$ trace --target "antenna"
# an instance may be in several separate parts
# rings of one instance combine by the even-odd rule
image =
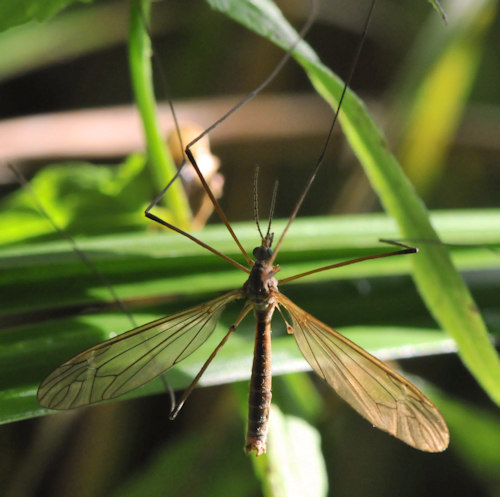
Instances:
[[[279,184],[278,181],[275,181],[272,197],[270,209],[269,213],[268,228],[267,226],[266,239],[270,234],[270,233],[272,222],[274,215],[277,197],[278,187]]]
[[[264,240],[264,236],[261,230],[259,219],[259,215],[258,194],[258,178],[259,168],[258,165],[255,169],[254,179],[253,192],[253,203],[254,217],[261,240]]]

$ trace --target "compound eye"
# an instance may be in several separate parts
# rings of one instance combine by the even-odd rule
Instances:
[[[253,251],[253,254],[254,258],[258,261],[264,261],[270,259],[273,253],[272,249],[263,247],[264,246],[258,246],[260,247],[256,247]]]
[[[253,251],[253,255],[256,260],[262,260],[264,253],[262,253],[266,250],[262,248],[264,247],[255,247]]]

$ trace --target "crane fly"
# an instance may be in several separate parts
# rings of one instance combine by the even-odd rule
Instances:
[[[301,352],[314,371],[347,402],[373,425],[415,448],[429,452],[441,452],[448,446],[449,436],[445,421],[436,407],[418,388],[378,359],[296,305],[279,290],[278,286],[314,273],[377,258],[416,253],[418,249],[396,242],[399,250],[361,257],[323,267],[280,280],[275,278],[280,268],[274,263],[286,234],[300,207],[319,169],[344,96],[359,55],[359,49],[346,83],[323,151],[304,190],[277,243],[273,248],[274,235],[271,231],[272,208],[266,233],[262,232],[258,218],[257,194],[255,187],[254,210],[260,242],[250,257],[241,245],[199,168],[190,147],[249,99],[244,100],[188,145],[185,152],[214,207],[247,261],[247,267],[209,246],[192,235],[153,214],[151,210],[168,189],[172,181],[145,211],[147,217],[189,238],[249,275],[242,287],[200,305],[144,325],[81,352],[58,367],[42,382],[38,390],[38,402],[44,407],[57,410],[72,409],[116,398],[141,386],[167,371],[198,349],[212,334],[222,312],[229,303],[244,299],[245,303],[238,317],[203,366],[171,413],[173,419],[217,353],[249,312],[253,310],[256,320],[255,349],[250,383],[248,424],[245,452],[260,455],[265,452],[269,412],[271,403],[271,318],[277,309],[285,321],[288,333],[293,335]],[[364,27],[361,45],[364,40],[374,1]],[[290,57],[295,44],[288,51],[278,68]],[[310,25],[309,20],[299,36],[299,42]],[[277,73],[276,68],[265,84]]]
[[[291,324],[286,320],[287,331],[294,336],[300,350],[314,371],[359,413],[374,425],[418,449],[430,452],[440,452],[448,446],[448,431],[444,420],[435,406],[414,385],[373,356],[299,307],[278,290],[279,281],[275,277],[280,268],[272,264],[272,234],[267,233],[253,253],[255,260],[247,280],[242,288],[192,308],[139,327],[84,351],[60,366],[45,379],[38,390],[38,399],[41,405],[53,409],[71,409],[116,398],[150,381],[184,359],[201,346],[213,332],[219,317],[227,304],[239,299],[248,299],[243,310],[177,405],[172,417],[177,414],[185,399],[218,351],[252,308],[257,322],[254,356],[250,386],[248,431],[245,449],[247,453],[254,451],[259,455],[266,451],[267,422],[271,400],[271,319],[275,310],[284,311],[291,317]],[[382,257],[412,253],[417,250],[410,248],[347,261],[331,267]]]

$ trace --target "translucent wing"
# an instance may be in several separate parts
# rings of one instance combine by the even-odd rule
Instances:
[[[39,387],[37,396],[40,405],[53,409],[70,409],[114,398],[141,386],[164,372],[187,357],[204,343],[214,330],[220,314],[227,304],[243,296],[239,290],[224,295],[218,298],[190,309],[139,327],[82,352],[60,366],[47,377]]]
[[[292,319],[293,334],[300,350],[315,372],[322,378],[346,401],[360,414],[374,425],[416,448],[427,452],[439,452],[445,450],[449,442],[449,433],[443,417],[434,405],[411,383],[361,348],[298,307],[282,294],[278,294],[277,302],[287,310]]]

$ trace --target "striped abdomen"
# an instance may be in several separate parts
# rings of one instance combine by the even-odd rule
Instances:
[[[257,322],[253,364],[250,384],[248,425],[245,452],[248,454],[255,449],[257,456],[266,452],[266,443],[269,413],[270,409],[272,394],[271,390],[272,384],[271,334],[271,318],[274,310],[274,306],[270,305],[267,310],[262,311],[254,310]]]

